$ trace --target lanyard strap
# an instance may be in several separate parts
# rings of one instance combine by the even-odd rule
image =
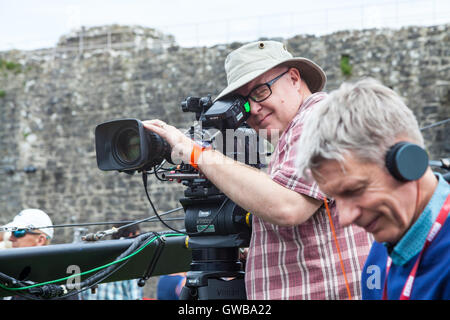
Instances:
[[[449,213],[450,209],[450,193],[446,199],[446,200],[430,230],[428,234],[424,245],[411,271],[403,288],[402,292],[400,296],[400,300],[409,300],[415,278],[416,273],[421,259],[424,252],[429,246],[439,232],[447,217]],[[387,301],[387,280],[389,271],[392,263],[392,259],[388,256],[386,267],[386,273],[382,299]]]

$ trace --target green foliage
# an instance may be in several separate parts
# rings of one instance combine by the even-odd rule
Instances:
[[[19,63],[14,62],[1,59],[0,60],[0,70],[10,71],[15,73],[16,74],[21,72],[22,70],[22,65]]]
[[[351,76],[353,67],[350,63],[350,56],[348,55],[342,55],[341,58],[340,62],[340,66],[342,74],[348,77]]]
[[[6,96],[6,92],[4,90],[0,90],[0,98],[4,98]]]

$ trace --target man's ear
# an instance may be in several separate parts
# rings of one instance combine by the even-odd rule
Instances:
[[[44,234],[40,234],[37,239],[36,244],[38,246],[42,246],[47,245],[47,236]]]
[[[292,82],[300,87],[300,84],[302,79],[299,70],[296,68],[290,68],[289,71],[289,75]]]

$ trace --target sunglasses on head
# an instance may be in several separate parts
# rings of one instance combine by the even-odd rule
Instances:
[[[15,236],[13,237],[19,238],[23,237],[27,234],[38,235],[42,234],[23,229],[19,229],[19,230],[14,231],[11,233]]]

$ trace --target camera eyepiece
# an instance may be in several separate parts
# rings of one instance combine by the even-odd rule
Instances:
[[[250,115],[250,106],[244,97],[240,95],[235,95],[227,96],[215,102],[212,100],[211,95],[204,97],[187,97],[181,104],[182,112],[194,112],[196,115],[196,119],[202,121],[204,127],[213,127],[220,130],[225,129],[237,129],[241,124],[247,120]]]
[[[209,109],[212,105],[213,104],[212,100],[211,95],[207,95],[209,96],[201,97],[189,97],[184,100],[181,104],[182,110],[184,112],[191,112],[200,113],[204,112]]]

